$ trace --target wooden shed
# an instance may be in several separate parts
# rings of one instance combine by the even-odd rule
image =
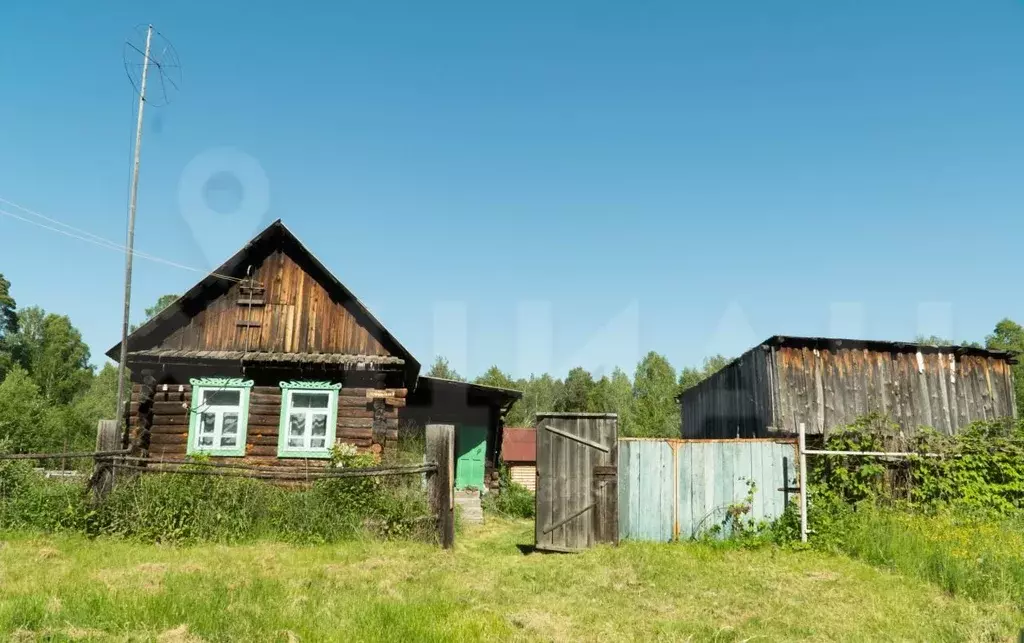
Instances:
[[[924,425],[950,435],[974,421],[1016,416],[1011,354],[965,346],[936,346],[912,343],[776,336],[749,350],[715,374],[680,395],[683,438],[745,438],[764,437],[771,433],[794,433],[803,422],[809,434],[825,434],[833,427],[843,426],[870,412],[880,412],[911,432]]]
[[[508,467],[511,480],[532,491],[536,491],[536,430],[531,427],[505,427],[501,452],[502,462]]]
[[[128,364],[133,384],[123,441],[141,454],[174,462],[198,454],[255,463],[323,467],[336,443],[380,453],[397,445],[401,411],[413,430],[422,430],[427,418],[456,425],[456,441],[465,451],[497,453],[503,415],[521,393],[419,377],[420,363],[280,221],[274,221],[221,266],[128,336]],[[482,485],[485,465],[471,457],[456,465],[456,476],[471,476]],[[106,352],[113,359],[119,358],[120,344]]]

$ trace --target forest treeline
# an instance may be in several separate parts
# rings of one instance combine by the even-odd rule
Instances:
[[[55,452],[93,449],[98,420],[115,417],[117,368],[107,362],[97,369],[91,362],[90,350],[68,316],[33,307],[19,308],[11,294],[11,283],[0,274],[0,448],[23,452]],[[615,412],[620,417],[620,433],[626,436],[675,437],[680,435],[680,414],[676,398],[682,390],[695,385],[727,364],[729,359],[719,354],[705,359],[701,365],[676,370],[665,356],[653,351],[642,357],[631,375],[617,368],[610,374],[595,377],[582,367],[573,368],[563,378],[547,374],[515,379],[495,364],[472,382],[520,390],[524,396],[512,408],[506,419],[507,426],[532,426],[536,411]],[[1024,328],[1007,318],[999,322],[983,343],[988,348],[1024,353]],[[454,380],[467,381],[439,356],[425,374]],[[1024,364],[1016,364],[1014,370],[1018,408],[1024,408]],[[175,300],[176,295],[165,295],[144,312],[147,319]],[[917,340],[939,344],[950,344],[941,338],[931,337]]]

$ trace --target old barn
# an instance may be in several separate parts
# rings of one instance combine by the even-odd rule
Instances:
[[[459,487],[481,489],[494,477],[505,414],[521,392],[419,376],[420,363],[280,221],[275,221],[217,269],[128,336],[127,364],[134,384],[126,414],[125,442],[141,454],[169,462],[197,454],[249,463],[323,466],[338,442],[380,453],[396,448],[400,430],[419,433],[428,421],[456,425],[456,479]],[[117,360],[121,346],[117,344],[106,355]]]
[[[937,346],[911,343],[776,336],[751,349],[704,381],[680,394],[683,438],[743,438],[764,437],[771,433],[794,433],[803,422],[809,434],[824,434],[833,427],[844,426],[871,412],[883,413],[910,431],[925,425],[950,435],[974,421],[1016,416],[1011,354],[966,346]]]

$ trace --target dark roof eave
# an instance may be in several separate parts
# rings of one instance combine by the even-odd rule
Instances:
[[[932,353],[936,352],[977,355],[1003,359],[1016,364],[1016,355],[1007,351],[997,350],[961,345],[938,345],[913,342],[838,338],[774,335],[762,342],[759,346],[770,346],[781,347],[786,346],[803,347],[834,350],[838,348],[863,348],[869,350],[882,352],[903,351],[919,351]]]

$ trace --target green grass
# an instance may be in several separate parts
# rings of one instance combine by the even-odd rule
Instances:
[[[618,548],[602,547],[577,555],[523,554],[518,546],[532,542],[532,522],[491,520],[484,527],[466,527],[452,553],[418,542],[360,540],[323,546],[272,544],[170,546],[74,535],[40,536],[9,534],[0,544],[0,640],[263,641],[637,640],[1007,640],[1021,625],[1021,614],[1007,602],[952,596],[934,583],[885,571],[845,556],[813,551],[794,552],[767,547],[752,549],[700,543],[669,545],[626,543]]]
[[[950,593],[988,601],[1012,603],[1024,608],[1024,517],[1006,518],[981,517],[954,511],[944,511],[933,515],[875,508],[865,506],[840,521],[841,537],[836,539],[838,549],[872,564],[935,583]]]

